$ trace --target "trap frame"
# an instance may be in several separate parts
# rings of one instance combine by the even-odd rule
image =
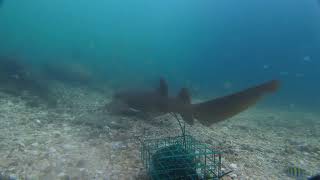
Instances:
[[[222,153],[209,146],[208,144],[202,143],[190,135],[187,135],[185,129],[185,124],[180,122],[179,118],[175,114],[174,116],[179,123],[181,129],[182,135],[178,136],[155,139],[147,139],[142,142],[141,157],[144,165],[150,178],[156,180],[180,180],[185,179],[190,180],[219,179],[230,172],[225,173],[221,171],[222,163]]]

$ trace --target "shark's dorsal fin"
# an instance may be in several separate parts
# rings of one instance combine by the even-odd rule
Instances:
[[[245,110],[256,103],[262,96],[268,93],[271,93],[277,90],[279,86],[279,82],[276,80],[272,80],[257,86],[252,87],[230,95],[218,98],[204,102],[192,105],[193,112],[194,117],[200,121],[203,125],[209,126],[217,122],[224,120],[233,116]]]
[[[160,78],[160,81],[158,89],[158,93],[162,96],[164,97],[168,97],[168,87],[167,83],[164,78]]]

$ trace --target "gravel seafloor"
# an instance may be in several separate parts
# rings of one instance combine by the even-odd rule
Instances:
[[[44,106],[30,107],[23,99],[0,93],[0,176],[18,179],[147,179],[140,155],[140,145],[138,140],[145,137],[161,137],[178,135],[180,131],[176,120],[167,115],[147,120],[136,118],[113,116],[100,110],[110,100],[111,92],[98,92],[87,89],[59,86],[58,90],[60,95],[58,108],[48,108]],[[294,166],[302,168],[311,173],[320,173],[320,127],[319,114],[310,112],[302,112],[297,109],[279,110],[275,108],[260,108],[256,107],[246,111],[226,121],[216,124],[209,128],[203,126],[198,123],[191,127],[187,126],[187,131],[197,139],[210,144],[222,146],[224,154],[223,162],[227,169],[233,169],[233,173],[224,179],[290,179],[284,172],[287,167]]]

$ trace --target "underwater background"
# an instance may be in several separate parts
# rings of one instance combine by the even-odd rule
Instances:
[[[320,2],[316,0],[270,0],[266,1],[242,0],[163,0],[159,1],[143,0],[31,0],[24,1],[14,0],[0,0],[0,59],[18,59],[27,68],[22,75],[31,70],[33,78],[40,82],[30,85],[31,80],[27,78],[22,80],[15,73],[5,72],[7,61],[0,62],[0,90],[7,85],[11,88],[22,88],[31,85],[26,89],[31,91],[37,89],[41,98],[50,99],[44,84],[53,82],[44,80],[56,80],[82,87],[94,89],[111,96],[104,88],[109,88],[113,91],[127,88],[156,87],[160,77],[167,78],[170,93],[176,95],[181,87],[188,87],[194,100],[223,96],[272,79],[280,80],[281,84],[279,91],[258,104],[261,109],[255,109],[239,117],[244,122],[234,120],[231,124],[224,123],[202,131],[218,138],[225,136],[231,147],[241,147],[246,145],[247,136],[263,136],[257,140],[259,148],[270,146],[266,142],[274,143],[268,156],[270,163],[286,164],[272,161],[274,151],[278,158],[295,153],[294,162],[306,158],[302,166],[307,170],[318,173],[320,166],[319,162],[320,148],[316,137],[320,137],[317,127],[319,127],[320,85]],[[80,91],[74,99],[88,106],[105,103],[103,98]],[[22,110],[14,105],[7,105],[4,99],[2,106],[0,102],[0,115],[10,111],[12,115],[3,115],[9,119]],[[285,141],[289,143],[289,147],[297,150],[285,150],[284,155],[278,152],[277,146]],[[58,114],[71,121],[77,112],[73,112],[68,115],[59,112],[54,116],[48,113],[53,120]],[[58,103],[72,106],[73,98],[58,101]],[[8,74],[8,80],[12,75],[16,79],[12,86],[4,77]],[[257,174],[253,171],[247,176],[267,173],[263,167]],[[238,137],[237,132],[243,135],[237,144],[233,146]],[[9,131],[11,127],[8,119],[8,124],[1,127]],[[29,111],[34,113],[45,116],[35,109]],[[233,156],[227,162],[238,162]],[[253,148],[248,154],[254,154],[258,150]],[[64,124],[60,131],[70,128]],[[150,131],[161,129],[152,126]],[[88,149],[92,147],[89,143],[84,145]],[[128,146],[128,151],[137,148]],[[2,165],[0,160],[0,178]],[[201,132],[195,128],[194,133]],[[135,121],[130,125],[142,122]],[[81,117],[79,121],[87,121]],[[86,140],[78,139],[79,143]],[[69,89],[71,95],[74,89]],[[59,137],[64,137],[63,131]],[[113,162],[123,162],[121,159]],[[115,137],[119,136],[115,130]],[[39,127],[35,124],[30,127]],[[269,137],[275,138],[273,142]],[[13,70],[18,72],[19,68]]]
[[[40,0],[21,1],[11,0],[2,2],[0,14],[0,34],[1,46],[0,51],[1,55],[14,54],[29,62],[42,63],[47,61],[56,63],[69,62],[84,64],[90,68],[99,77],[112,82],[118,86],[134,82],[146,82],[165,75],[174,86],[191,86],[198,91],[197,94],[209,93],[214,90],[221,94],[229,91],[225,86],[236,90],[263,81],[271,79],[280,79],[283,83],[283,87],[278,96],[277,105],[293,104],[309,108],[319,106],[319,94],[320,86],[317,82],[320,75],[320,10],[316,0],[301,1],[297,0],[265,1],[267,2],[245,0],[241,1],[230,0],[224,1],[212,1],[208,0],[198,1],[147,1],[143,0],[135,1],[102,1],[98,0],[86,1],[58,0],[54,1]]]

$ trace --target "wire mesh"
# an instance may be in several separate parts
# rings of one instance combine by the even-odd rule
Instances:
[[[190,135],[184,135],[180,136],[155,139],[150,139],[142,141],[142,147],[141,154],[143,162],[151,179],[158,180],[168,179],[172,180],[185,179],[193,180],[204,179],[218,179],[223,176],[221,169],[221,153],[215,150],[206,144],[202,143],[198,141]]]

